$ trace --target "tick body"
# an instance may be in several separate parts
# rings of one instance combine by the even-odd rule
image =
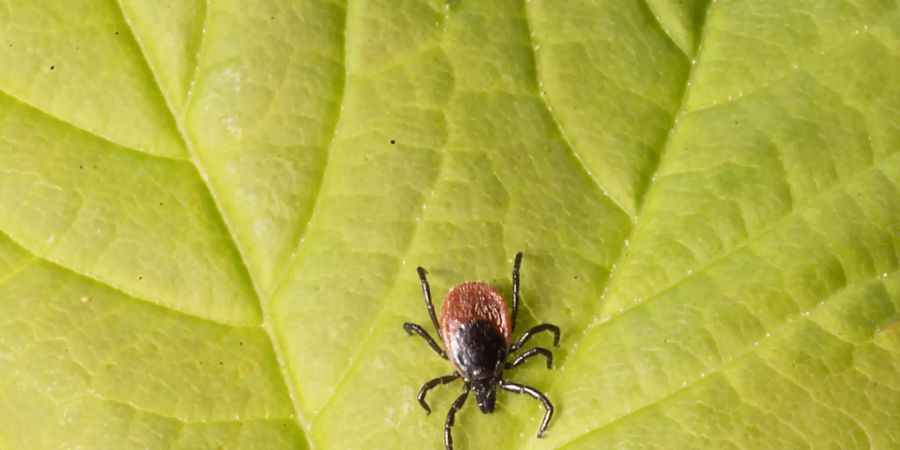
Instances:
[[[553,415],[553,406],[544,394],[530,387],[506,381],[502,376],[504,370],[511,369],[537,355],[545,357],[548,369],[552,367],[552,354],[547,348],[535,347],[522,353],[510,362],[506,361],[510,355],[516,353],[536,333],[549,330],[554,336],[554,345],[558,344],[560,332],[558,327],[547,323],[538,325],[524,332],[516,342],[512,344],[512,337],[515,327],[519,298],[519,274],[522,256],[520,251],[515,257],[512,278],[512,315],[508,310],[501,294],[489,284],[480,282],[466,282],[450,290],[443,302],[439,322],[435,314],[425,269],[421,267],[417,268],[426,305],[433,325],[446,350],[442,349],[426,330],[417,324],[405,323],[403,328],[411,335],[415,333],[422,337],[439,356],[450,361],[456,370],[452,374],[436,378],[425,383],[419,391],[418,400],[427,413],[432,412],[425,399],[427,392],[438,385],[450,383],[459,379],[463,381],[462,392],[451,406],[445,421],[445,445],[447,450],[453,450],[452,431],[456,413],[464,404],[471,390],[480,409],[485,415],[494,412],[497,388],[516,393],[524,393],[542,402],[546,411],[537,436],[542,437]]]

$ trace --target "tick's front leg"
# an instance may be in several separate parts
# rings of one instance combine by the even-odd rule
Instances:
[[[427,332],[420,326],[416,324],[407,322],[402,325],[404,329],[410,336],[414,333],[422,337],[437,354],[443,359],[447,359],[446,353],[440,347]]]

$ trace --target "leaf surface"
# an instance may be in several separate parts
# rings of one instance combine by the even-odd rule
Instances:
[[[437,388],[428,395],[435,414],[425,415],[414,399],[420,384],[453,369],[400,327],[406,320],[428,325],[414,268],[426,266],[437,299],[456,283],[476,279],[491,282],[508,296],[512,254],[523,249],[521,328],[550,321],[564,330],[553,372],[532,361],[506,377],[545,391],[558,409],[545,439],[534,438],[544,410],[534,400],[501,391],[494,415],[483,415],[470,403],[458,416],[454,435],[459,448],[806,447],[890,448],[900,445],[900,56],[900,16],[895,2],[690,0],[367,2],[194,0],[175,2],[10,1],[0,7],[0,260],[0,448],[441,448],[444,414],[460,387]]]

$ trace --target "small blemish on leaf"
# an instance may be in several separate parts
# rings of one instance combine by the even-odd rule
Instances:
[[[53,71],[54,69],[55,71],[55,65],[50,65],[49,70]]]
[[[139,280],[143,280],[143,276],[139,276],[138,279]]]
[[[86,304],[91,302],[92,298],[89,296],[82,296],[80,299],[81,302]]]
[[[119,31],[115,31],[114,34],[114,35],[118,36],[119,35]]]
[[[244,344],[243,340],[242,342],[241,340],[239,343],[240,346],[243,346]]]
[[[219,365],[222,366],[224,365],[224,362],[223,361],[219,361]]]
[[[396,143],[397,142],[393,139],[391,139],[390,141],[390,145],[391,143],[392,145]]]

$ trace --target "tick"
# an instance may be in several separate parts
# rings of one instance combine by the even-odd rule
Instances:
[[[519,274],[523,254],[519,251],[515,256],[512,274],[512,315],[508,311],[503,298],[498,291],[488,284],[481,282],[467,282],[456,286],[449,291],[442,304],[440,322],[436,316],[424,267],[417,268],[426,307],[437,334],[444,344],[445,352],[421,325],[407,322],[403,326],[407,333],[420,335],[440,357],[449,360],[455,368],[454,373],[427,381],[420,390],[417,397],[418,401],[428,414],[431,410],[425,399],[427,392],[438,385],[447,384],[462,378],[463,382],[462,393],[452,404],[447,415],[444,428],[444,442],[447,450],[453,450],[452,430],[456,413],[463,406],[471,390],[482,413],[489,414],[494,412],[497,388],[515,393],[528,395],[540,401],[546,410],[537,436],[542,438],[554,412],[553,405],[543,393],[531,387],[503,380],[503,371],[515,368],[530,358],[540,355],[546,358],[547,369],[552,368],[552,352],[546,348],[534,347],[516,356],[511,362],[507,361],[508,356],[517,352],[536,333],[547,331],[553,333],[554,345],[558,345],[560,331],[557,326],[547,323],[542,323],[527,330],[511,345],[511,337],[515,330],[519,299]]]

